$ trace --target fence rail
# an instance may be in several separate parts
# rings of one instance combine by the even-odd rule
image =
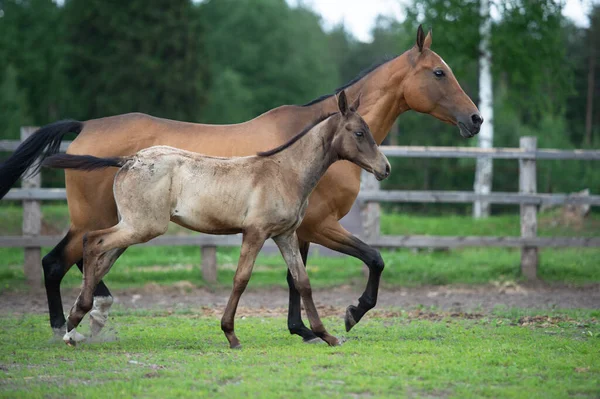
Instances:
[[[521,272],[529,279],[536,279],[539,247],[600,247],[600,237],[537,237],[537,205],[583,205],[600,206],[600,196],[594,195],[586,196],[567,194],[545,194],[536,192],[536,160],[600,160],[600,151],[586,150],[571,150],[537,149],[535,138],[521,137],[520,148],[426,147],[386,146],[381,149],[388,156],[423,158],[483,158],[519,160],[519,173],[520,189],[518,193],[496,192],[481,194],[468,191],[441,191],[381,190],[379,184],[371,174],[363,174],[360,193],[358,198],[361,204],[361,217],[363,221],[363,238],[370,245],[380,248],[399,248],[404,247],[421,248],[496,247],[521,248]],[[380,202],[453,203],[473,203],[475,200],[498,204],[513,204],[521,206],[521,237],[463,236],[380,236]],[[41,189],[39,175],[23,180],[23,188],[10,190],[4,200],[23,200],[23,236],[0,236],[0,247],[25,247],[25,270],[28,280],[33,287],[39,285],[41,280],[40,250],[41,246],[54,246],[63,236],[41,236],[41,221],[40,200],[66,200],[66,189]],[[207,281],[216,281],[216,246],[240,246],[241,236],[215,236],[196,234],[187,236],[162,236],[140,245],[153,246],[191,245],[202,247],[202,274]],[[0,140],[0,151],[14,151],[21,141]],[[33,132],[35,128],[22,128],[21,135],[23,141]],[[63,142],[60,149],[65,150],[71,142]],[[275,245],[269,241],[264,245],[270,247]]]
[[[482,158],[505,159],[527,159],[550,160],[600,160],[600,151],[592,150],[580,150],[538,149],[534,151],[526,150],[518,148],[504,148],[500,147],[492,148],[464,147],[422,146],[382,146],[382,151],[386,156],[412,158]],[[0,151],[7,151],[11,152],[17,149],[22,142],[18,140],[0,140]],[[64,152],[72,142],[65,141],[61,143],[60,150]]]

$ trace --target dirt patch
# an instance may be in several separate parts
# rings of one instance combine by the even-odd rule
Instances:
[[[499,306],[544,310],[577,308],[600,309],[600,285],[596,284],[583,287],[557,286],[529,286],[513,284],[509,286],[491,285],[473,287],[455,286],[444,286],[390,289],[381,289],[377,307],[373,313],[382,312],[393,312],[399,309],[408,310],[418,310],[422,317],[427,317],[427,309],[436,308],[433,318],[439,316],[437,310],[447,312],[444,317],[463,314],[474,318]],[[176,311],[186,309],[200,310],[203,314],[220,316],[228,300],[230,290],[221,288],[213,290],[196,287],[187,281],[170,286],[159,286],[153,283],[141,288],[114,291],[116,308],[127,309],[161,309],[167,311]],[[238,316],[264,315],[281,316],[287,314],[288,298],[287,290],[280,288],[271,289],[250,289],[242,295]],[[348,305],[356,303],[362,292],[359,287],[345,286],[335,288],[314,290],[314,297],[322,316],[341,316]],[[6,292],[0,295],[0,314],[48,313],[45,293]],[[63,290],[63,302],[67,313],[75,299],[79,290]]]

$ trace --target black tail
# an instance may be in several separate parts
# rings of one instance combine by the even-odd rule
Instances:
[[[41,161],[51,155],[59,152],[62,139],[68,133],[79,134],[83,127],[83,123],[78,121],[70,120],[66,120],[50,124],[39,129],[19,146],[16,150],[4,163],[0,164],[0,198],[4,197],[9,190],[16,182],[34,163],[38,159]],[[40,164],[38,164],[31,170],[31,174],[36,174],[39,170]]]
[[[132,158],[122,157],[100,158],[89,155],[56,154],[49,157],[43,162],[43,166],[51,168],[72,169],[88,171],[110,167],[121,167]]]

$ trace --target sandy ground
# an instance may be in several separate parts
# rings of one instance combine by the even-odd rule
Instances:
[[[392,289],[381,289],[377,309],[414,309],[420,307],[434,307],[440,310],[464,312],[487,312],[498,306],[525,308],[542,310],[580,308],[600,309],[600,283],[583,287],[537,285],[529,286],[511,284],[470,287],[444,286]],[[230,291],[225,289],[215,289],[197,288],[185,281],[172,286],[166,287],[150,284],[145,287],[114,292],[116,307],[122,309],[151,309],[174,310],[180,309],[201,310],[205,313],[220,313],[225,307]],[[288,299],[287,291],[281,288],[271,289],[248,289],[242,297],[240,304],[240,314],[286,315]],[[313,294],[316,303],[325,315],[343,315],[345,307],[351,304],[356,304],[362,288],[346,286],[329,289],[316,289]],[[0,295],[0,314],[22,314],[27,313],[44,314],[48,311],[44,292],[32,293],[7,292]],[[63,302],[66,313],[73,303],[78,292],[73,289],[63,291]]]

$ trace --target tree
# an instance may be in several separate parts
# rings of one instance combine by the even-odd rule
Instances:
[[[3,78],[0,84],[0,127],[1,137],[9,139],[20,139],[20,127],[31,123],[28,113],[27,101],[24,92],[18,87],[16,70],[12,65],[8,65],[3,72]]]
[[[12,65],[16,74],[17,83],[26,97],[26,103],[31,114],[31,123],[38,124],[43,124],[64,116],[65,106],[69,97],[64,72],[65,52],[62,17],[62,11],[53,0],[29,0],[25,1],[11,0],[3,0],[0,4],[3,15],[0,21],[0,54],[5,65]]]
[[[492,22],[490,12],[490,0],[480,0],[480,40],[479,47],[480,51],[479,62],[479,109],[483,118],[486,123],[482,125],[478,138],[478,144],[480,148],[493,148],[493,86],[491,70],[492,62],[492,55],[490,49],[490,39]],[[491,193],[493,172],[493,163],[491,158],[477,158],[474,188],[474,193],[486,194]],[[478,218],[485,218],[489,216],[490,212],[490,203],[483,201],[476,201],[473,205],[473,217]]]
[[[223,79],[218,76],[225,72],[232,84],[231,77],[236,76],[236,85],[251,93],[252,99],[245,104],[246,109],[230,113],[239,117],[227,122],[239,122],[249,115],[254,116],[281,105],[307,102],[318,96],[332,91],[338,81],[337,69],[328,50],[328,38],[320,26],[318,16],[304,7],[291,8],[284,0],[213,0],[201,3],[198,7],[206,27],[207,56],[211,61],[211,74],[214,78],[209,89],[209,102],[203,120],[208,122],[221,121],[219,115],[212,114],[218,107],[214,101],[221,96],[216,92],[222,88]]]
[[[202,55],[203,34],[195,8],[189,0],[162,0],[150,2],[142,0],[121,1],[89,0],[70,0],[65,3],[65,18],[67,27],[68,57],[67,72],[76,101],[73,105],[73,113],[79,118],[92,118],[135,111],[181,120],[197,120],[204,99],[203,85],[207,78],[208,62]]]
[[[588,64],[588,85],[586,107],[586,114],[585,135],[584,144],[591,147],[592,141],[593,120],[594,106],[594,97],[596,89],[595,78],[596,73],[597,49],[600,44],[598,38],[600,34],[600,5],[594,5],[590,14],[590,20],[589,37],[587,41],[589,43]]]

